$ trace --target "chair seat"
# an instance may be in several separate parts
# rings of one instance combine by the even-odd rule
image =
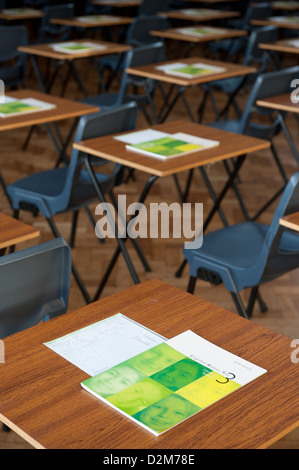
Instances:
[[[257,268],[266,239],[269,226],[253,222],[245,222],[237,225],[225,227],[219,230],[209,233],[204,236],[202,248],[196,250],[188,249],[184,249],[184,254],[190,266],[190,276],[197,277],[199,268],[207,269],[220,275],[227,289],[233,292],[239,291],[246,287],[250,287],[261,282],[260,278],[263,273],[258,276]],[[297,267],[299,262],[299,239],[298,235],[291,232],[284,232],[277,253],[266,269],[264,282],[279,276],[282,272],[286,272]]]
[[[7,191],[11,199],[12,203],[14,209],[19,209],[21,203],[24,201],[37,207],[44,217],[51,217],[60,212],[70,210],[74,210],[75,207],[82,207],[85,203],[89,203],[98,199],[97,195],[86,170],[82,170],[80,174],[80,178],[75,184],[73,181],[71,194],[69,198],[63,198],[62,194],[65,190],[67,185],[68,167],[63,167],[50,170],[31,175],[12,184],[7,187]],[[114,183],[116,175],[107,175],[97,172],[96,176],[101,185],[103,192],[108,192]]]
[[[218,121],[211,123],[208,124],[209,126],[215,128],[230,132],[237,133],[241,132],[240,131],[240,122],[237,120],[221,120],[223,121]]]
[[[208,84],[208,87],[215,89],[220,90],[228,94],[230,94],[237,90],[243,80],[243,77],[237,77],[235,78],[231,78],[224,80],[215,80]]]
[[[91,96],[83,99],[81,102],[92,105],[100,107],[101,110],[107,110],[110,108],[134,101],[140,105],[138,106],[145,106],[148,102],[146,96],[142,95],[129,94],[125,95],[123,99],[122,98],[122,103],[120,103],[120,97],[118,93],[105,93],[97,95]]]

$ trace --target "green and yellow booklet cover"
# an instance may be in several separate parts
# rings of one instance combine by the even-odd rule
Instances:
[[[22,114],[46,110],[51,109],[55,107],[55,105],[31,98],[28,98],[20,100],[15,99],[7,96],[3,98],[2,102],[0,99],[0,118],[10,117]]]
[[[167,160],[167,159],[202,150],[219,145],[219,142],[208,139],[205,139],[198,136],[194,136],[183,133],[170,134],[150,129],[131,133],[115,137],[116,140],[120,140],[126,143],[126,149],[149,156]]]
[[[202,63],[198,63],[190,64],[182,62],[173,62],[173,63],[161,65],[156,67],[156,69],[164,72],[164,73],[184,78],[195,78],[204,75],[217,74],[225,71],[225,68],[206,64]]]
[[[211,27],[192,27],[176,28],[176,32],[186,35],[196,36],[201,37],[211,35],[220,34],[225,32],[225,30],[219,28]]]
[[[182,422],[251,381],[264,374],[266,370],[228,352],[209,342],[189,330],[172,339],[157,345],[81,383],[83,388],[122,414],[129,418],[157,436]]]
[[[76,19],[83,22],[94,23],[109,21],[121,19],[122,18],[114,16],[108,15],[90,15],[86,16],[81,16]]]
[[[72,54],[79,54],[83,52],[87,52],[95,50],[105,49],[106,47],[105,45],[97,44],[90,42],[66,42],[64,43],[60,43],[51,45],[51,46],[54,50],[58,52],[62,52]]]
[[[284,16],[276,16],[268,18],[273,21],[295,24],[299,23],[299,16],[288,16],[290,17]]]
[[[182,13],[188,15],[197,15],[201,16],[202,15],[204,16],[217,13],[218,15],[219,11],[220,10],[204,9],[205,8],[199,9],[193,9],[189,8],[191,9],[184,9],[179,11]]]

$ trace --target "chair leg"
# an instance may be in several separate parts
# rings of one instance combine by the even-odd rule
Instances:
[[[192,294],[194,293],[195,285],[196,285],[197,277],[191,276],[190,276],[188,285],[187,290],[188,293]]]
[[[13,212],[13,218],[18,219],[19,217],[19,210],[17,209],[16,208]],[[13,245],[9,247],[9,253],[13,253],[15,250],[15,245]]]
[[[77,210],[73,212],[72,226],[71,229],[70,240],[69,244],[70,248],[74,248],[75,244],[75,239],[77,224],[79,214],[79,210]]]
[[[91,301],[90,297],[87,291],[73,262],[72,260],[72,272],[79,288],[87,304],[92,302]],[[51,229],[54,236],[58,238],[58,237],[62,237],[61,236],[52,218],[48,218],[46,219]]]
[[[272,141],[271,142],[271,151],[277,166],[280,172],[285,183],[289,182],[288,181],[288,179],[281,162],[279,158],[278,154],[274,145]]]
[[[247,319],[248,319],[248,316],[244,305],[239,293],[235,293],[231,292],[231,294],[235,304],[238,311],[239,315]]]

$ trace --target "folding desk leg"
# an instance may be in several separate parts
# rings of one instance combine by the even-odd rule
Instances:
[[[9,195],[8,196],[6,185],[1,173],[0,171],[0,183],[4,191],[6,198],[7,196],[8,201],[10,204],[11,206],[11,201]]]
[[[118,246],[114,253],[114,254],[110,262],[103,278],[95,295],[93,301],[98,300],[99,296],[100,296],[103,289],[116,262],[121,252],[120,246]],[[148,180],[142,192],[138,202],[143,203],[151,187],[158,177],[154,175],[152,175]],[[124,239],[125,243],[126,239]]]
[[[31,53],[30,57],[33,69],[35,73],[37,80],[42,91],[42,92],[47,93],[47,87],[43,78],[40,70],[36,59],[34,55],[32,54]]]
[[[86,97],[87,96],[87,92],[82,82],[78,72],[75,66],[74,61],[70,61],[69,64],[70,67],[76,80],[78,85],[80,89],[83,93]]]
[[[161,123],[165,122],[166,119],[178,100],[183,94],[186,88],[187,87],[182,86],[178,89],[177,93],[173,99],[169,104],[166,110],[166,111],[163,116],[159,118],[160,122]],[[187,103],[183,101],[185,106],[186,106]]]
[[[107,210],[107,215],[110,220],[110,225],[114,228],[117,241],[118,244],[117,251],[122,252],[123,255],[131,275],[134,282],[136,285],[140,282],[134,267],[126,249],[124,243],[126,239],[122,240],[119,236],[117,228],[109,210]],[[90,177],[93,184],[96,192],[99,198],[102,203],[106,203],[105,199],[103,195],[99,184],[96,178],[96,176],[92,167],[91,167],[88,154],[85,158],[85,164]],[[109,271],[110,275],[113,265]],[[105,283],[108,278],[109,277],[105,278]]]
[[[151,269],[140,247],[136,239],[131,239],[131,241],[143,265],[146,272],[151,272]],[[112,190],[108,193],[111,199],[116,210],[118,210],[118,205],[114,194]],[[118,211],[124,225],[126,225],[126,221],[124,215],[120,212]]]
[[[62,147],[59,153],[59,156],[57,161],[55,165],[55,167],[58,167],[60,163],[60,162],[64,161],[67,165],[68,163],[68,159],[66,156],[66,151],[69,144],[72,139],[74,133],[77,127],[79,120],[78,116],[77,118],[75,118],[70,130],[65,141],[62,145]]]
[[[298,152],[293,141],[291,136],[286,125],[283,117],[281,113],[279,111],[278,114],[278,119],[280,123],[287,140],[294,156],[297,163],[299,166],[299,157]]]

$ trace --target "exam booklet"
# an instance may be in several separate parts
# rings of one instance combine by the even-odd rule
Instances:
[[[299,16],[292,16],[286,17],[288,16],[273,16],[275,17],[270,17],[269,20],[274,21],[288,23],[294,24],[298,24],[299,22]]]
[[[83,52],[87,52],[92,51],[106,49],[107,46],[90,42],[73,42],[69,41],[69,42],[55,44],[51,45],[54,51],[72,54],[79,54]]]
[[[199,15],[199,16],[203,15],[203,16],[217,13],[217,14],[221,11],[217,10],[205,9],[204,8],[200,9],[194,9],[188,8],[190,9],[184,9],[180,10],[179,9],[180,13],[188,15]]]
[[[108,15],[91,15],[87,16],[83,16],[77,17],[77,20],[80,21],[88,23],[92,23],[105,22],[107,21],[118,20],[122,18],[120,17]]]
[[[213,147],[219,145],[219,142],[183,133],[170,134],[150,129],[139,131],[119,136],[113,137],[116,139],[126,143],[126,149],[149,156],[166,160],[175,157]]]
[[[10,117],[22,114],[27,113],[42,111],[48,110],[56,107],[55,105],[32,98],[20,99],[20,100],[7,96],[1,97],[0,104],[0,118]]]
[[[200,76],[218,73],[225,71],[225,68],[216,66],[209,65],[201,63],[190,64],[181,62],[174,63],[158,66],[155,69],[160,70],[167,74],[174,75],[179,77],[188,78],[196,78]]]
[[[219,28],[213,27],[207,27],[201,26],[203,27],[197,26],[198,27],[193,26],[192,27],[176,28],[176,32],[180,33],[184,35],[189,35],[193,36],[204,37],[208,35],[221,34],[225,32],[225,30]]]
[[[295,39],[287,41],[290,43],[288,44],[290,44],[297,48],[299,48],[299,39]]]
[[[222,349],[189,330],[181,334],[125,361],[106,371],[82,382],[82,387],[96,397],[150,432],[157,436],[165,432],[238,389],[264,374],[266,370]]]
[[[2,10],[2,12],[3,14],[19,16],[26,15],[33,15],[39,13],[39,10],[34,9],[30,8],[14,8],[10,9],[6,9]]]

